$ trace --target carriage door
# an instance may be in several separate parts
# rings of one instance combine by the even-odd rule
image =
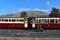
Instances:
[[[32,29],[32,24],[29,22],[33,19],[32,18],[28,18],[28,28],[31,29]]]

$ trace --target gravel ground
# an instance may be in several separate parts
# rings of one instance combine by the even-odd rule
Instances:
[[[0,29],[0,37],[25,37],[38,38],[60,38],[60,30],[45,30],[42,32],[38,32],[34,30],[26,30],[14,29]]]

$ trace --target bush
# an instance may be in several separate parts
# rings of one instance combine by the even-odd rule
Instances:
[[[43,28],[40,24],[37,28],[38,31],[43,31]]]

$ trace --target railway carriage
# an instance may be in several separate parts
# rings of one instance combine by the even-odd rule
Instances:
[[[24,22],[24,18],[0,18],[0,28],[24,28],[25,26]]]
[[[30,28],[36,28],[40,25],[45,29],[58,29],[56,28],[60,29],[60,18],[0,18],[0,28],[20,28],[21,29],[28,28],[32,29]]]
[[[60,18],[36,18],[37,22],[36,24],[35,22],[35,27],[38,27],[36,26],[40,25],[45,29],[60,29]]]

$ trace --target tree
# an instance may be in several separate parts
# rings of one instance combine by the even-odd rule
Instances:
[[[49,13],[49,17],[60,17],[59,11],[60,10],[56,8],[52,8],[52,10],[50,14]]]
[[[19,16],[23,17],[27,17],[27,12],[21,12],[21,15]]]

